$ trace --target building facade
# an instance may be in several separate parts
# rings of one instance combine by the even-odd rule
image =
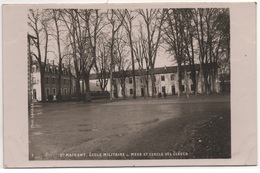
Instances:
[[[45,96],[47,100],[49,95],[53,95],[54,99],[55,100],[58,93],[58,66],[53,63],[47,63],[45,69],[44,86],[43,91],[44,89]],[[42,91],[41,84],[40,70],[39,67],[38,62],[33,62],[32,66],[31,67],[31,79],[32,99],[35,101],[42,101],[41,94],[41,89]],[[69,73],[68,69],[64,67],[64,64],[62,68],[61,83],[61,95],[64,96],[71,94],[74,92],[74,82],[73,78]]]
[[[165,93],[168,95],[173,95],[178,94],[179,90],[178,83],[177,66],[171,66],[167,67],[160,67],[154,69],[155,75],[155,94],[157,95],[160,93]],[[136,95],[139,96],[152,95],[152,85],[150,75],[140,75],[140,73],[137,69],[135,72],[136,88]],[[189,68],[187,68],[187,80],[185,79],[183,73],[181,92],[184,93],[188,92],[190,94],[194,94],[194,90],[195,88],[191,78],[191,73]],[[120,84],[120,79],[123,75],[116,72],[113,75],[113,93],[114,97],[123,97],[123,90]],[[131,71],[126,71],[125,76],[125,96],[129,97],[133,96],[133,79]],[[202,93],[202,84],[203,80],[199,74],[199,67],[200,66],[196,65],[196,72],[198,77],[197,82],[198,80],[197,88],[198,86],[198,93]],[[215,83],[215,91],[220,93],[220,83],[217,76]],[[98,85],[97,75],[92,74],[91,78],[90,83],[95,83]],[[110,91],[110,81],[109,79],[106,89],[106,91]],[[148,86],[146,83],[146,79],[148,79]]]
[[[170,66],[168,67],[160,67],[154,69],[155,77],[155,95],[166,93],[168,95],[175,95],[179,93],[178,81],[177,66]],[[134,93],[133,80],[133,76],[131,70],[123,72],[124,74],[117,72],[113,72],[113,97],[123,97],[125,92],[125,97],[132,97]],[[43,89],[47,100],[49,95],[53,96],[55,101],[58,93],[58,66],[47,62],[45,70],[44,85]],[[152,96],[152,84],[150,75],[146,71],[142,73],[136,69],[135,73],[136,89],[136,96]],[[31,77],[32,99],[35,101],[41,101],[41,82],[39,66],[37,62],[33,62],[31,72]],[[66,95],[70,95],[75,93],[75,81],[72,75],[70,75],[68,69],[63,66],[62,68],[61,85],[61,93],[62,97],[66,97]],[[185,93],[194,94],[194,90],[195,88],[191,78],[191,72],[189,68],[186,68],[187,74],[187,79],[183,75],[182,82],[181,93]],[[99,84],[99,80],[96,74],[90,74],[90,79],[89,83],[91,92],[101,92]],[[199,65],[196,65],[195,67],[197,75],[197,83],[198,93],[202,93],[202,88],[203,78],[199,74]],[[217,75],[214,87],[215,92],[221,92],[220,80]],[[81,93],[85,93],[85,82],[80,81],[80,85]],[[107,77],[108,82],[105,91],[110,92],[110,84],[111,80]],[[125,88],[124,92],[120,82],[123,76],[125,80]],[[148,86],[146,81],[148,80]]]

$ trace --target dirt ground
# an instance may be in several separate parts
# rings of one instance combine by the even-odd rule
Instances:
[[[31,160],[61,160],[76,159],[78,160],[87,159],[172,159],[221,158],[231,158],[230,115],[230,99],[229,95],[216,95],[202,96],[193,96],[189,99],[172,96],[163,99],[139,98],[135,100],[130,99],[111,102],[104,100],[93,101],[92,103],[73,103],[75,102],[35,104],[33,115],[29,117],[29,148]]]

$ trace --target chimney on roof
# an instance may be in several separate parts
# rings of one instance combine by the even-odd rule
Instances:
[[[165,64],[164,70],[167,70],[165,69],[167,68]]]

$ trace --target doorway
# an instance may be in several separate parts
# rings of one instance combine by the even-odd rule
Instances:
[[[175,95],[175,86],[172,86],[172,95]]]
[[[144,94],[144,88],[141,88],[141,95],[143,98]]]

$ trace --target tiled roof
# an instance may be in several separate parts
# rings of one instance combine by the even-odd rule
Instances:
[[[177,66],[167,66],[169,67],[165,66],[167,67],[158,67],[154,69],[154,73],[157,74],[175,73],[177,72]],[[113,72],[113,77],[117,78],[121,76],[125,75],[125,77],[129,77],[133,76],[133,74],[132,70],[129,70],[121,72],[116,71],[118,72]],[[90,74],[90,79],[98,79],[98,78],[97,74]],[[197,72],[200,68],[200,65],[199,64],[195,64],[195,68]],[[135,70],[135,76],[140,76],[140,72],[139,70]],[[187,71],[191,71],[190,67],[191,66],[187,65],[185,66]],[[146,70],[143,70],[143,73],[146,74]],[[109,78],[109,74],[108,72],[106,76]],[[149,74],[152,72],[149,70],[148,74]],[[184,66],[182,66],[182,69],[184,69]]]

